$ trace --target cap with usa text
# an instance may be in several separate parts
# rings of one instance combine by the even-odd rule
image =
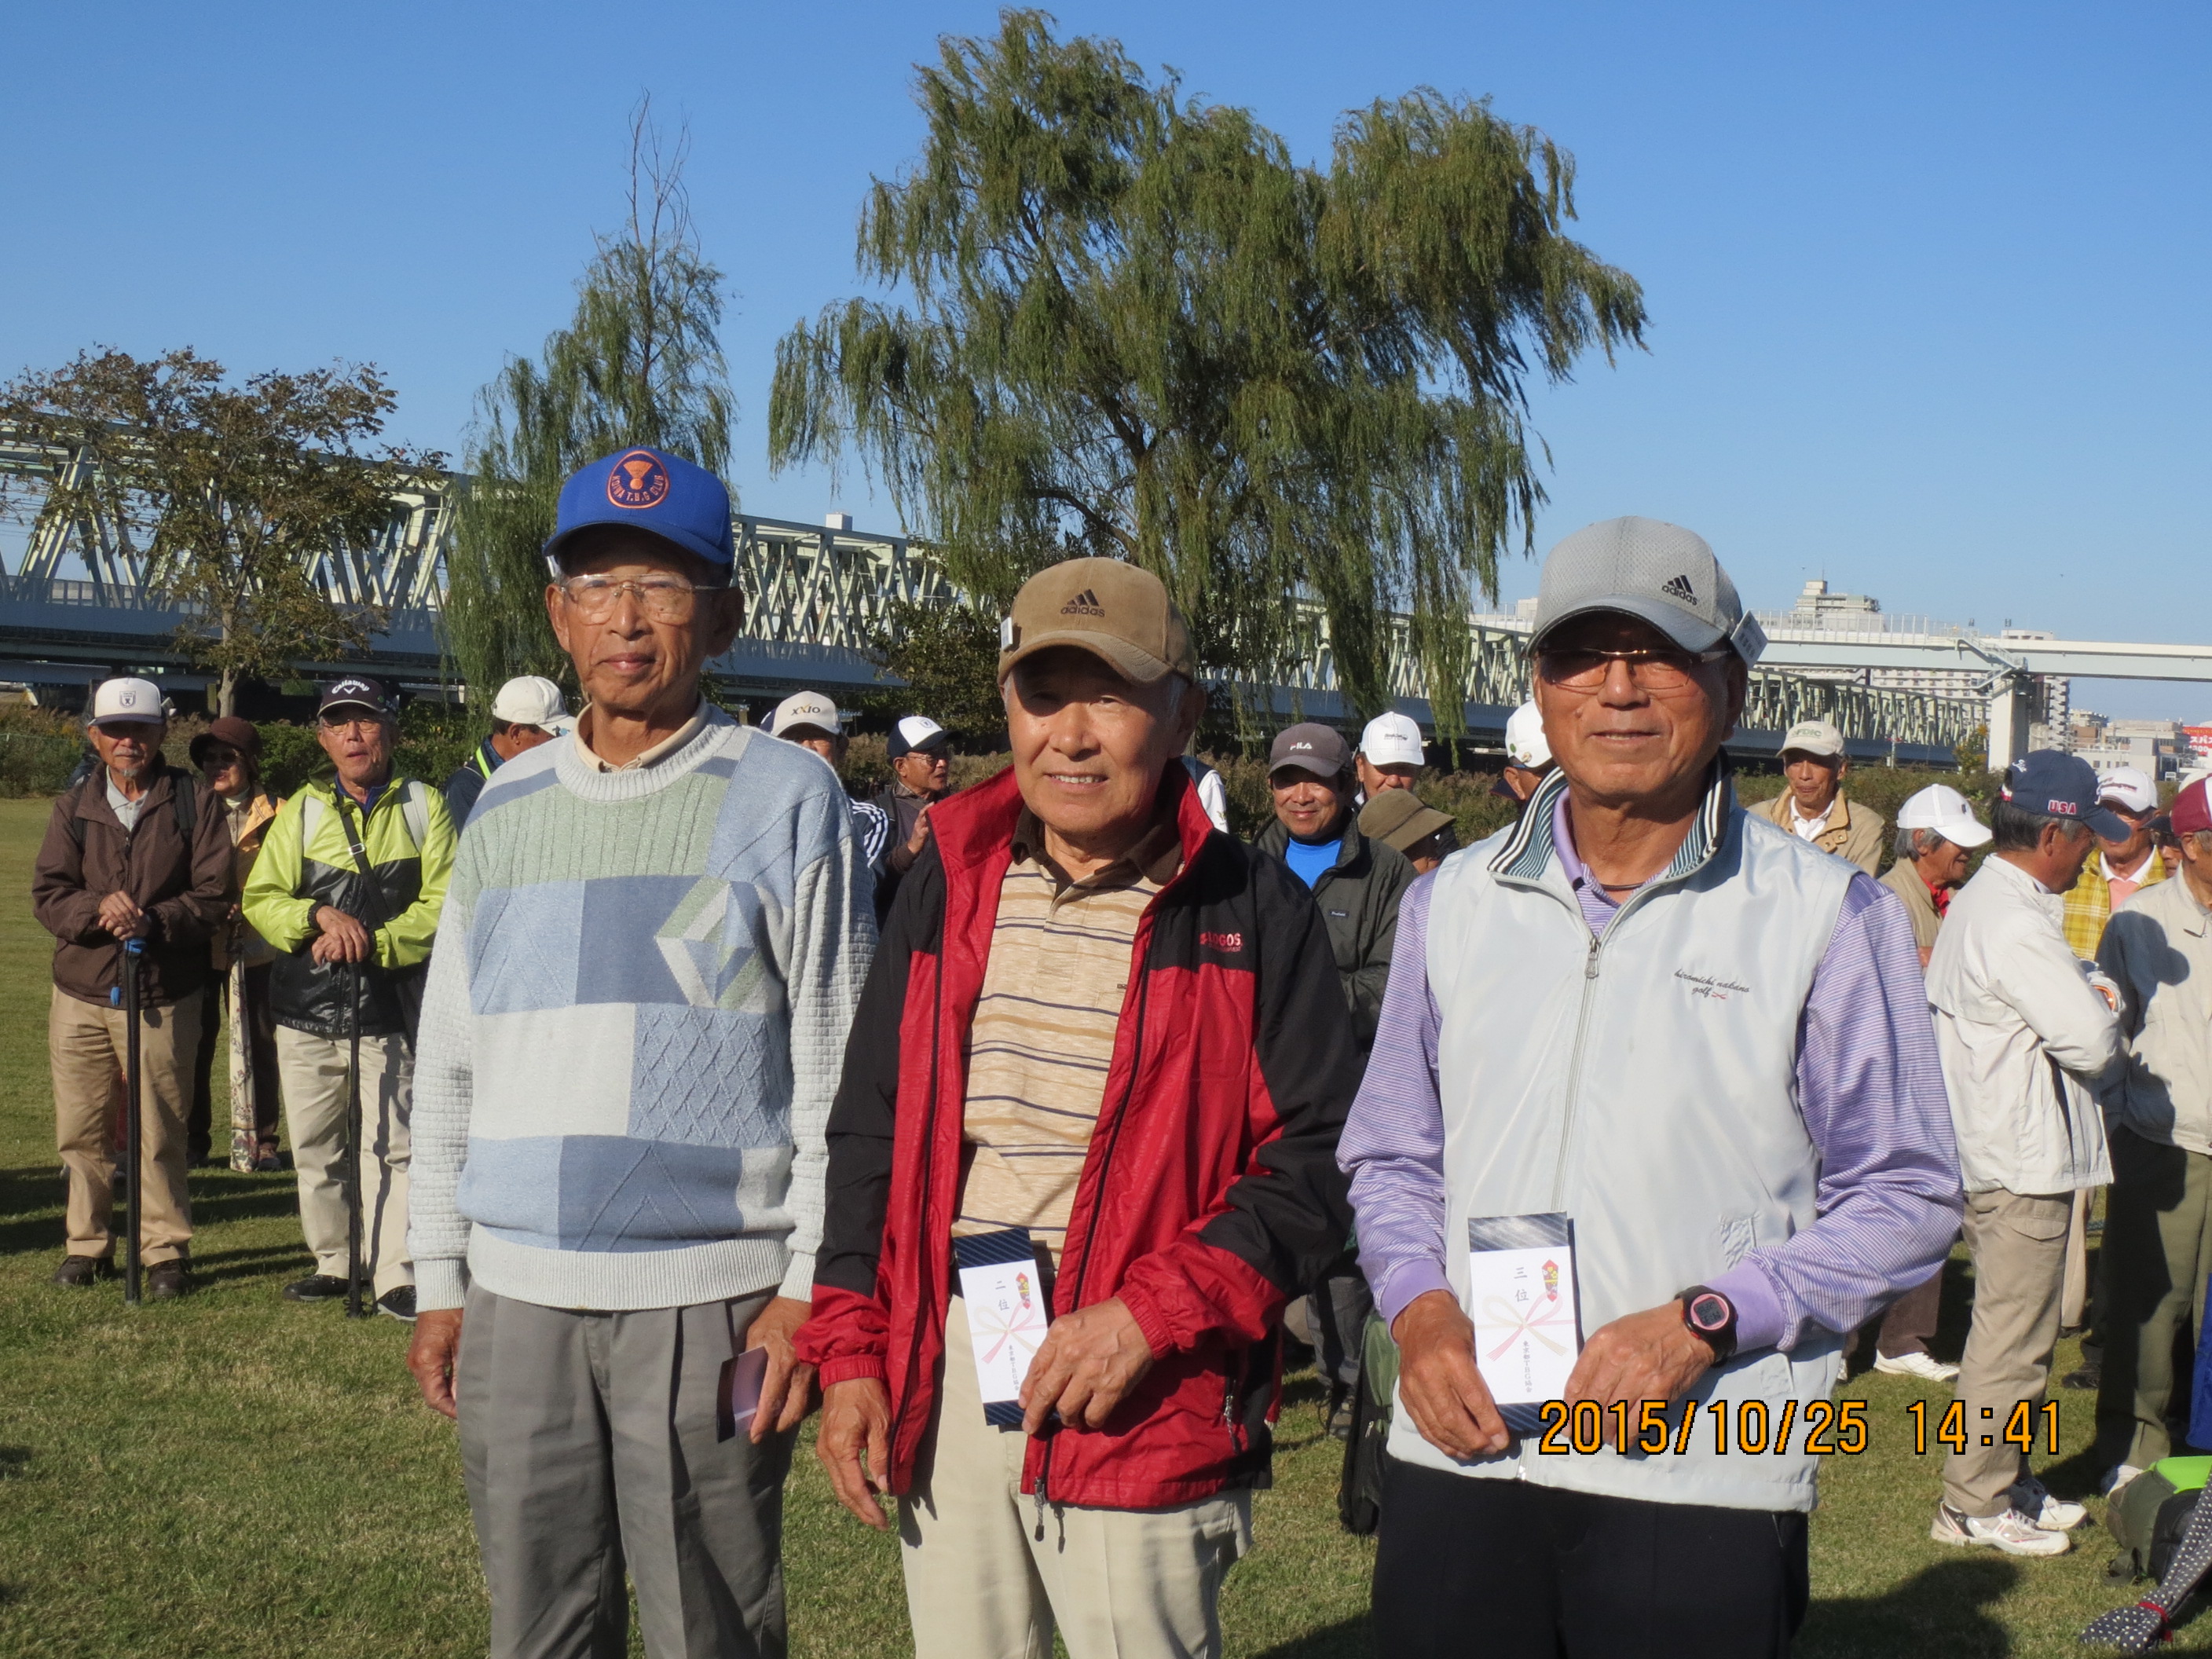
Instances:
[[[688,460],[654,447],[640,446],[603,457],[581,469],[565,482],[559,498],[556,528],[541,550],[557,578],[563,553],[581,532],[599,526],[615,526],[642,532],[702,561],[726,576],[735,562],[731,501],[726,487],[716,475]]]
[[[2024,811],[2043,817],[2082,821],[2098,836],[2108,841],[2124,841],[2134,832],[2127,822],[2100,804],[2100,782],[2094,769],[2085,759],[2053,750],[2032,750],[2008,768],[2001,793],[2004,800]]]
[[[1002,626],[997,673],[1001,683],[1018,664],[1037,653],[1057,647],[1071,647],[1096,656],[1131,683],[1151,685],[1172,672],[1195,680],[1195,661],[1186,624],[1158,578],[1139,566],[1105,556],[1065,561],[1035,574],[1021,587]]]

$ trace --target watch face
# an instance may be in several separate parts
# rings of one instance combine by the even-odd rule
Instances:
[[[1702,1331],[1719,1331],[1728,1324],[1731,1312],[1726,1302],[1719,1295],[1708,1293],[1696,1297],[1687,1310],[1691,1325]]]

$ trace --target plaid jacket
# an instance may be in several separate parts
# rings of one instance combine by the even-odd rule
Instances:
[[[2103,873],[2103,856],[2100,851],[2092,854],[2075,884],[2064,896],[2063,928],[2068,945],[2078,957],[2094,962],[2112,908],[2108,883]],[[2164,880],[2167,874],[2162,851],[2154,850],[2141,884],[2146,886]]]

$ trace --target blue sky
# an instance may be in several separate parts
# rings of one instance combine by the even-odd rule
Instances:
[[[1492,99],[1501,116],[1541,127],[1577,157],[1582,239],[1645,284],[1651,348],[1535,398],[1553,464],[1538,548],[1589,520],[1632,511],[1678,520],[1707,535],[1754,605],[1782,607],[1812,574],[1901,611],[2094,637],[2200,641],[2212,636],[2205,513],[2212,331],[2203,291],[2212,254],[2212,13],[2197,0],[2141,4],[1837,4],[1146,3],[1060,6],[1063,31],[1115,34],[1142,64],[1177,67],[1188,90],[1252,108],[1306,159],[1322,160],[1340,112],[1422,84]],[[886,525],[861,479],[768,472],[764,408],[775,339],[796,319],[852,291],[854,215],[868,179],[905,165],[921,134],[909,77],[940,35],[994,27],[989,4],[531,6],[449,3],[369,8],[120,5],[88,16],[52,7],[13,18],[0,138],[10,162],[10,256],[0,267],[0,374],[55,364],[94,342],[146,353],[188,343],[240,371],[345,359],[380,363],[400,391],[399,436],[459,451],[479,385],[565,319],[592,234],[621,215],[627,114],[641,93],[692,131],[692,199],[706,247],[731,278],[725,345],[742,409],[734,478],[749,510],[808,520],[835,506]],[[2119,713],[2212,717],[2212,687],[2080,682],[2075,701]],[[1534,565],[1516,559],[1503,574],[1506,600],[1534,591]]]

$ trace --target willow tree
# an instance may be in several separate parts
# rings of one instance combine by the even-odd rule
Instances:
[[[577,284],[578,303],[571,324],[548,337],[538,360],[513,357],[478,397],[478,422],[465,461],[472,479],[461,502],[448,559],[445,621],[448,648],[464,684],[485,690],[474,706],[488,709],[490,691],[515,674],[537,673],[574,684],[568,664],[545,621],[544,543],[552,532],[562,483],[587,461],[632,445],[650,444],[725,474],[735,408],[719,342],[722,275],[701,252],[682,179],[688,137],[665,149],[643,104],[633,118],[628,219],[620,233],[597,238],[597,252]]]
[[[1463,702],[1472,593],[1495,597],[1500,553],[1528,544],[1544,492],[1531,455],[1526,384],[1532,374],[1562,381],[1583,352],[1640,343],[1644,316],[1638,284],[1562,232],[1573,216],[1573,160],[1540,132],[1425,89],[1346,116],[1326,168],[1302,166],[1248,111],[1183,99],[1173,75],[1151,82],[1114,41],[1055,39],[1042,13],[1007,12],[995,40],[949,38],[916,83],[927,137],[908,172],[870,191],[859,222],[860,273],[911,300],[835,303],[781,341],[769,416],[775,465],[859,455],[913,530],[940,547],[957,583],[996,605],[1037,565],[1076,552],[1127,557],[1160,574],[1191,621],[1202,662],[1234,678],[1274,678],[1300,653],[1297,599],[1308,596],[1325,610],[1342,683],[1362,710],[1385,704],[1391,610],[1412,614],[1412,643],[1448,731]]]

